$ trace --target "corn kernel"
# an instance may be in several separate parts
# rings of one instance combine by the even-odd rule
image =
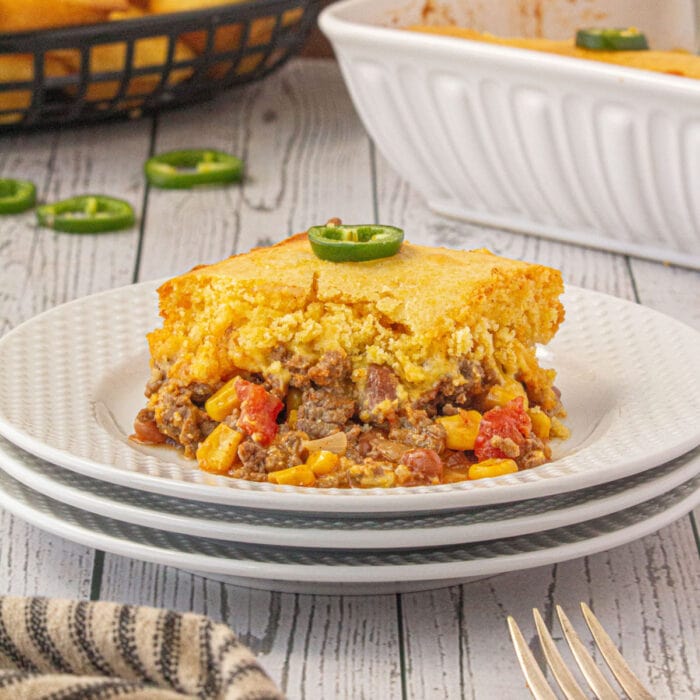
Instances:
[[[310,467],[315,476],[319,476],[328,474],[334,471],[337,467],[340,461],[340,459],[338,455],[332,452],[324,450],[320,450],[311,454],[306,461],[306,465]]]
[[[466,411],[462,410],[457,415],[440,417],[436,420],[444,427],[446,434],[446,448],[454,450],[470,450],[474,449],[474,445],[479,429],[480,422],[482,417],[480,413],[474,410]]]
[[[369,469],[362,465],[355,465],[348,470],[348,475],[351,486],[362,488],[389,488],[395,486],[397,482],[396,476],[393,470],[389,468],[375,469]]]
[[[362,478],[360,484],[361,488],[392,488],[396,483],[396,476],[392,471],[387,470],[381,475],[373,475]]]
[[[237,459],[237,450],[243,438],[243,434],[231,428],[224,423],[220,423],[199,446],[196,453],[197,460],[200,468],[205,471],[217,474],[225,474],[233,466]]]
[[[399,485],[403,485],[413,479],[415,475],[407,466],[403,464],[399,464],[394,470],[396,480]]]
[[[221,421],[229,415],[233,409],[238,407],[240,403],[235,386],[238,377],[235,377],[225,384],[206,401],[205,406],[206,413],[214,420]]]
[[[464,481],[469,478],[468,471],[460,471],[446,468],[443,469],[443,473],[441,481],[443,483],[454,483]]]
[[[290,388],[286,396],[285,402],[287,411],[295,410],[298,409],[302,402],[302,393],[299,389],[295,388]]]
[[[510,459],[505,459],[491,458],[478,463],[474,464],[469,467],[468,476],[470,480],[494,477],[516,472],[518,471],[518,467],[515,461]]]
[[[558,418],[554,417],[551,420],[551,437],[556,438],[567,439],[570,435],[570,431]]]
[[[533,431],[537,437],[543,440],[549,439],[552,422],[548,415],[538,407],[535,407],[528,411],[528,414],[531,420]]]
[[[299,465],[269,473],[267,477],[269,482],[282,485],[303,486],[313,486],[316,480],[312,469],[306,464]]]
[[[514,379],[506,377],[503,384],[498,384],[491,387],[484,400],[485,408],[490,409],[499,406],[504,406],[517,397],[522,396],[524,400],[524,407],[528,408],[528,398],[525,390],[521,383]]]

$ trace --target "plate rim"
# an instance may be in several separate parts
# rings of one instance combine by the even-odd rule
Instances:
[[[398,582],[445,581],[478,575],[487,576],[556,563],[601,552],[646,536],[684,516],[700,503],[700,489],[693,490],[690,494],[677,499],[667,508],[622,527],[571,542],[565,542],[535,550],[455,561],[435,561],[422,563],[365,565],[314,563],[309,564],[245,561],[139,543],[89,529],[85,526],[68,523],[54,513],[47,514],[45,509],[24,504],[0,487],[0,507],[36,527],[87,547],[160,565],[172,566],[179,569],[246,578],[316,584],[377,583]],[[40,498],[52,500],[20,484],[21,488]],[[625,510],[639,510],[649,505],[642,504]],[[565,531],[566,527],[540,533]],[[624,511],[601,518],[612,518]],[[1,473],[0,480],[11,477]],[[601,519],[587,521],[592,525]],[[665,493],[656,499],[669,497]],[[684,483],[673,492],[683,489]],[[95,516],[107,521],[111,519]]]
[[[498,520],[465,524],[451,523],[442,525],[438,522],[425,527],[413,528],[401,526],[390,518],[376,518],[377,527],[305,529],[271,524],[227,523],[196,514],[197,503],[192,501],[193,515],[169,514],[166,509],[149,510],[148,504],[138,505],[106,495],[84,492],[78,487],[58,481],[25,458],[40,459],[26,453],[12,455],[7,446],[18,448],[0,438],[0,469],[27,488],[77,509],[142,527],[195,536],[239,542],[246,544],[277,545],[290,547],[346,550],[409,549],[455,545],[535,533],[576,524],[638,505],[674,489],[700,473],[700,448],[643,473],[679,462],[674,469],[613,494],[608,494],[580,503]],[[146,498],[163,498],[158,494],[146,493]],[[333,525],[353,521],[340,518]],[[381,546],[375,541],[379,533],[382,537]],[[58,466],[40,460],[53,468]],[[345,543],[343,537],[353,541]]]

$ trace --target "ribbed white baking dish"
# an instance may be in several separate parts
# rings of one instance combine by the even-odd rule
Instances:
[[[700,269],[700,82],[690,79],[465,40],[404,31],[398,27],[422,21],[453,22],[504,35],[570,37],[578,26],[640,26],[648,35],[654,48],[693,47],[695,42],[693,3],[617,3],[617,13],[600,9],[611,2],[564,0],[538,4],[542,12],[533,14],[524,0],[484,3],[477,0],[449,0],[443,3],[405,2],[398,0],[343,0],[323,10],[319,24],[332,43],[357,110],[369,134],[389,163],[425,197],[430,207],[439,213],[513,230]]]

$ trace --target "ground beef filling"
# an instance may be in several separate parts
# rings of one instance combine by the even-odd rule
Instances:
[[[269,473],[303,464],[309,455],[306,443],[343,431],[348,441],[342,457],[344,469],[319,479],[316,486],[353,486],[380,485],[390,467],[395,467],[404,484],[438,483],[444,469],[465,470],[475,461],[461,450],[448,449],[445,427],[435,419],[480,406],[494,378],[479,364],[465,359],[460,366],[461,377],[444,379],[410,405],[400,403],[397,398],[399,379],[388,366],[369,364],[364,382],[353,384],[351,362],[342,352],[327,352],[315,363],[280,349],[273,355],[283,369],[284,383],[279,374],[269,377],[245,375],[246,380],[259,384],[283,401],[294,392],[297,399],[293,411],[289,402],[277,418],[278,430],[270,444],[265,446],[246,434],[237,449],[237,460],[229,475],[256,481],[266,481]],[[205,401],[220,387],[196,383],[182,388],[166,378],[164,370],[157,370],[149,383],[147,393],[157,396],[156,406],[139,412],[135,425],[135,438],[143,442],[168,442],[183,448],[186,455],[193,458],[199,444],[219,425],[204,410]],[[492,438],[492,448],[516,462],[519,468],[532,468],[549,460],[551,453],[544,441],[532,434],[517,443],[507,437]],[[241,411],[233,410],[222,422],[235,431]]]
[[[194,457],[197,446],[213,431],[218,423],[209,417],[202,407],[206,398],[211,392],[208,387],[205,392],[202,385],[196,385],[191,387],[165,390],[158,393],[159,403],[156,409],[144,409],[138,413],[134,426],[135,436],[139,441],[149,443],[167,443],[184,448],[185,456]],[[161,434],[158,438],[154,437],[157,433]]]
[[[296,427],[313,439],[323,437],[342,429],[352,418],[356,411],[356,402],[338,389],[330,387],[308,388],[302,392],[301,403],[298,409]]]

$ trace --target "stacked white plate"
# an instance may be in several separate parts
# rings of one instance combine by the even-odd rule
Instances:
[[[434,588],[497,573],[558,562],[615,547],[652,532],[689,512],[700,500],[700,333],[670,318],[623,300],[572,287],[563,297],[568,316],[555,340],[542,352],[542,362],[555,367],[573,437],[557,446],[553,463],[500,478],[440,486],[368,490],[303,489],[240,481],[206,474],[171,448],[147,448],[128,441],[132,420],[144,403],[143,390],[149,374],[145,334],[158,325],[155,283],[144,283],[84,298],[42,314],[8,333],[0,342],[0,506],[43,529],[104,551],[177,567],[252,587],[287,591],[359,594]]]

